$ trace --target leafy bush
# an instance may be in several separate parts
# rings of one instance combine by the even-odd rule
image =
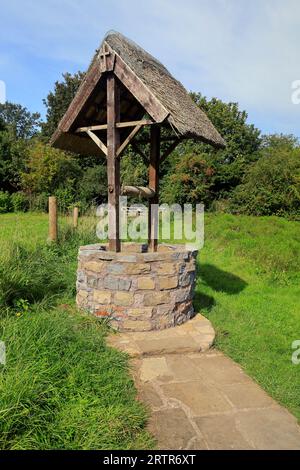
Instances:
[[[107,179],[106,166],[102,165],[95,165],[97,166],[90,167],[85,170],[82,177],[78,188],[80,200],[85,203],[92,203],[92,201],[99,203],[103,202],[107,197]]]
[[[21,185],[24,191],[36,194],[45,193],[49,195],[54,194],[58,188],[75,187],[77,179],[81,177],[81,169],[74,156],[60,150],[51,147],[38,140],[32,140],[25,163],[26,168],[21,174]]]
[[[0,213],[6,213],[11,211],[12,207],[10,194],[6,191],[0,191]]]
[[[212,177],[214,173],[214,169],[207,163],[205,154],[198,155],[188,153],[181,157],[176,163],[172,172],[165,177],[162,184],[161,197],[163,202],[170,204],[175,203],[181,204],[188,203],[194,204],[201,203],[208,204],[211,199]]]
[[[46,193],[42,192],[42,193],[31,195],[29,198],[29,207],[30,211],[35,212],[47,212],[48,208],[48,196]]]
[[[60,212],[65,213],[70,209],[74,202],[74,191],[69,187],[64,187],[66,188],[61,188],[57,189],[54,193],[57,198],[57,202],[58,206]]]
[[[12,207],[14,212],[26,212],[29,208],[29,202],[28,198],[24,193],[20,192],[16,192],[11,195],[11,201]]]
[[[231,201],[231,211],[238,213],[242,213],[256,215],[272,215],[300,217],[300,147],[291,148],[287,145],[282,145],[273,145],[265,149],[261,158],[249,168],[242,184],[236,188]]]

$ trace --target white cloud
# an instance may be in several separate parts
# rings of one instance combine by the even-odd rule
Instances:
[[[218,96],[226,100],[239,101],[242,107],[249,110],[251,115],[267,120],[269,116],[275,122],[296,132],[299,125],[300,107],[293,105],[291,99],[291,83],[300,78],[299,46],[300,42],[300,4],[299,0],[205,0],[100,0],[43,0],[23,0],[21,10],[19,1],[11,0],[2,10],[1,40],[27,50],[36,56],[78,64],[78,68],[85,68],[99,42],[107,29],[117,29],[136,41],[161,60],[187,88],[201,91],[209,96]]]

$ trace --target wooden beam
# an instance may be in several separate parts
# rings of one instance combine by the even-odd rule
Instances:
[[[107,58],[106,70],[111,70],[120,80],[144,108],[154,121],[159,123],[164,121],[170,115],[169,111],[165,108],[151,91],[133,71],[106,42],[107,51],[112,53]],[[96,86],[105,75],[101,70],[100,61],[101,52],[95,60],[82,82],[78,90],[67,111],[60,122],[58,127],[61,132],[69,132],[77,117],[84,107],[94,90]]]
[[[158,195],[159,187],[159,172],[160,150],[160,127],[156,126],[150,128],[150,154],[149,177],[149,186],[155,193],[155,197],[152,199],[153,203],[149,203],[148,228],[148,237],[149,251],[157,251],[158,240],[159,222],[158,213],[159,193]]]
[[[142,126],[141,125],[137,125],[128,136],[120,146],[117,151],[117,157],[121,156],[120,155],[124,150],[137,133],[138,133]]]
[[[107,77],[107,122],[108,126],[107,131],[107,166],[108,188],[108,206],[109,212],[108,216],[109,220],[109,250],[119,252],[121,248],[119,234],[119,206],[120,184],[120,161],[117,157],[117,151],[119,147],[120,139],[120,132],[115,123],[120,121],[120,91],[118,85],[117,80],[113,74],[109,74]]]
[[[120,122],[116,123],[116,127],[119,128],[133,127],[137,125],[143,126],[145,125],[149,125],[156,124],[152,121],[148,120],[137,120],[139,121]],[[104,125],[98,125],[83,127],[78,128],[75,132],[77,133],[90,131],[105,130],[107,129],[107,124],[102,124]]]
[[[169,146],[161,157],[160,159],[160,163],[164,162],[165,160],[172,152],[178,145],[182,140],[183,139],[178,139],[175,141]]]
[[[116,59],[115,61],[114,72],[119,79],[126,87],[129,91],[137,100],[143,107],[151,117],[154,121],[159,123],[165,120],[170,113],[161,103],[151,91],[123,60],[116,52]]]
[[[102,151],[107,157],[108,153],[108,149],[107,148],[99,138],[99,137],[95,135],[92,131],[88,130],[86,132],[95,143]]]
[[[161,136],[160,141],[161,142],[172,142],[178,140],[178,137],[174,136],[166,137]],[[138,144],[150,144],[150,139],[140,139],[135,142]]]
[[[132,186],[123,186],[122,189],[122,195],[137,196],[141,196],[147,198],[145,199],[150,199],[154,197],[155,197],[155,191],[152,189],[148,187]]]
[[[116,123],[116,127],[118,128],[131,127],[138,125],[142,126],[147,125],[151,125],[155,124],[153,121],[149,120],[136,120],[138,121],[133,121]]]
[[[96,85],[100,79],[102,74],[99,67],[99,62],[95,61],[95,63],[91,67],[88,73],[84,78],[78,90],[67,111],[60,122],[58,128],[63,132],[69,132],[72,125],[85,104],[91,95],[94,90]]]

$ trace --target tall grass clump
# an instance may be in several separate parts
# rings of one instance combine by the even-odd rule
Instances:
[[[106,324],[89,316],[78,313],[74,305],[77,258],[79,245],[96,242],[93,220],[82,221],[78,231],[67,225],[60,229],[58,242],[49,244],[40,240],[35,243],[20,235],[12,241],[0,238],[0,339],[6,345],[6,365],[0,365],[0,449],[128,449],[149,448],[153,442],[145,430],[146,416],[144,408],[135,398],[136,392],[128,370],[127,356],[106,346],[105,339],[108,329]]]
[[[87,244],[95,241],[94,233],[88,225],[83,226],[80,230],[76,231],[69,225],[65,225],[60,231],[58,244],[50,244],[39,242],[34,246],[28,246],[21,242],[15,241],[3,245],[3,249],[0,255],[0,308],[4,309],[13,308],[19,300],[25,300],[32,304],[36,302],[42,302],[44,307],[49,306],[53,306],[59,297],[63,296],[72,296],[75,292],[75,278],[78,247],[82,244]]]
[[[68,288],[71,275],[69,271],[65,260],[59,258],[58,254],[50,247],[40,245],[33,249],[22,246],[20,243],[14,243],[1,255],[0,272],[0,308],[7,308],[14,307],[18,300],[23,299],[31,303],[39,302],[43,301],[49,305],[50,300],[55,298]]]
[[[31,312],[15,319],[7,318],[1,322],[1,339],[5,341],[7,353],[7,364],[0,372],[1,415],[0,426],[0,449],[134,449],[149,445],[150,441],[148,436],[143,430],[146,417],[144,410],[135,399],[135,391],[132,381],[129,377],[126,357],[113,349],[108,349],[105,344],[105,327],[98,321],[90,317],[80,316],[75,312],[58,309],[49,311],[34,308]]]

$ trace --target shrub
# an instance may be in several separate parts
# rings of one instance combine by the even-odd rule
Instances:
[[[246,175],[242,184],[236,188],[231,201],[231,210],[236,213],[242,213],[256,215],[272,215],[287,216],[296,218],[300,216],[300,148],[291,148],[279,145],[279,146],[267,149],[259,160],[250,167]]]
[[[57,202],[58,206],[60,212],[64,213],[64,214],[70,209],[74,202],[74,194],[73,190],[69,187],[65,187],[67,188],[60,188],[56,190],[54,194],[57,198]]]
[[[29,207],[30,211],[37,212],[47,212],[48,208],[48,198],[47,194],[42,192],[43,193],[31,195],[29,198]]]
[[[107,180],[106,167],[103,165],[98,165],[93,167],[87,168],[83,174],[82,178],[78,187],[79,199],[86,205],[93,203],[91,202],[99,203],[105,200],[107,196]]]
[[[7,192],[0,191],[0,213],[6,213],[11,211],[12,207],[11,201],[11,197],[9,193]]]
[[[29,202],[28,198],[24,193],[20,192],[16,192],[11,195],[11,201],[12,207],[14,212],[26,212],[29,208]]]
[[[81,169],[74,156],[67,153],[51,147],[38,140],[32,140],[25,162],[26,169],[21,174],[21,184],[24,191],[36,194],[45,193],[51,195],[59,188],[72,187],[76,187],[76,181],[81,177]]]
[[[163,202],[170,204],[177,203],[179,204],[190,203],[194,205],[198,203],[203,203],[207,205],[211,202],[212,196],[211,190],[213,183],[214,168],[206,161],[206,157],[205,153],[200,155],[189,153],[181,157],[175,164],[173,171],[166,176],[162,183],[161,198]]]

